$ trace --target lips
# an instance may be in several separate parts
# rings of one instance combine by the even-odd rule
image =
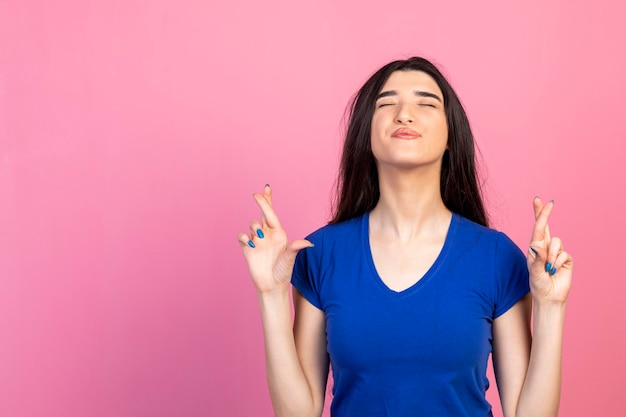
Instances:
[[[422,136],[416,131],[410,128],[399,128],[394,131],[392,135],[393,138],[410,140],[411,139],[416,139]]]

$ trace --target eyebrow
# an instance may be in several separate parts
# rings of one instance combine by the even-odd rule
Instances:
[[[414,94],[419,97],[424,97],[433,98],[437,100],[442,103],[443,103],[442,99],[437,95],[426,91],[414,90]],[[380,93],[376,98],[376,100],[386,97],[391,96],[396,96],[398,95],[396,91],[394,90],[390,90]]]

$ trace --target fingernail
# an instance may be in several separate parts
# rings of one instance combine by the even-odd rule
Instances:
[[[256,232],[257,236],[262,239],[264,238],[264,234],[262,230],[261,229],[257,229]]]
[[[547,262],[545,267],[545,271],[548,272],[552,269],[552,264],[549,262]]]
[[[253,240],[250,240],[249,239],[248,244],[251,248],[255,248],[255,246],[253,242],[251,241]]]
[[[270,185],[269,184],[265,184],[265,187],[270,187]]]
[[[553,203],[555,202],[553,198],[551,201],[550,199],[550,203],[555,204]]]
[[[556,271],[556,268],[554,267],[553,266],[550,270],[550,275],[554,275]]]
[[[530,247],[530,250],[536,255],[538,254],[537,250],[532,247]]]

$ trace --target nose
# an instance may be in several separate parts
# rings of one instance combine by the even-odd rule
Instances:
[[[398,111],[396,115],[396,123],[403,124],[410,124],[414,123],[415,119],[413,114],[411,113],[409,105],[403,104],[405,105],[402,105],[398,106]]]

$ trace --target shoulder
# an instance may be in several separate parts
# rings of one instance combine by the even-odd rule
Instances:
[[[522,253],[518,246],[504,232],[478,224],[458,214],[454,214],[455,230],[454,240],[463,246],[463,244],[482,251],[483,255],[490,253],[499,256],[503,254],[507,254],[511,256],[520,256]]]
[[[479,272],[475,276],[476,280],[482,284],[487,298],[492,301],[494,318],[502,314],[529,291],[528,272],[525,256],[518,246],[503,232],[477,224],[457,215],[458,219],[457,227],[459,239],[464,247],[456,247],[463,262],[459,262],[464,271],[470,271]]]
[[[506,235],[498,230],[477,223],[457,213],[454,213],[453,220],[456,224],[456,228],[460,234],[488,240],[497,240]]]
[[[319,268],[330,259],[338,257],[342,257],[357,247],[362,240],[363,233],[366,233],[367,218],[367,214],[336,224],[329,224],[319,228],[305,238],[315,246],[306,249],[299,252],[295,263],[300,263],[305,262],[309,264],[316,264]]]
[[[318,229],[305,238],[315,245],[299,251],[296,257],[292,281],[298,290],[312,303],[320,309],[322,304],[319,299],[319,295],[329,271],[335,266],[338,259],[342,261],[359,252],[354,249],[359,246],[359,242],[368,217],[360,216],[340,223],[327,225]]]
[[[313,243],[316,246],[321,244],[330,243],[338,241],[346,241],[344,240],[349,239],[362,232],[364,224],[367,220],[367,214],[363,215],[359,216],[343,222],[334,224],[328,224],[318,229],[307,236],[306,239]]]

